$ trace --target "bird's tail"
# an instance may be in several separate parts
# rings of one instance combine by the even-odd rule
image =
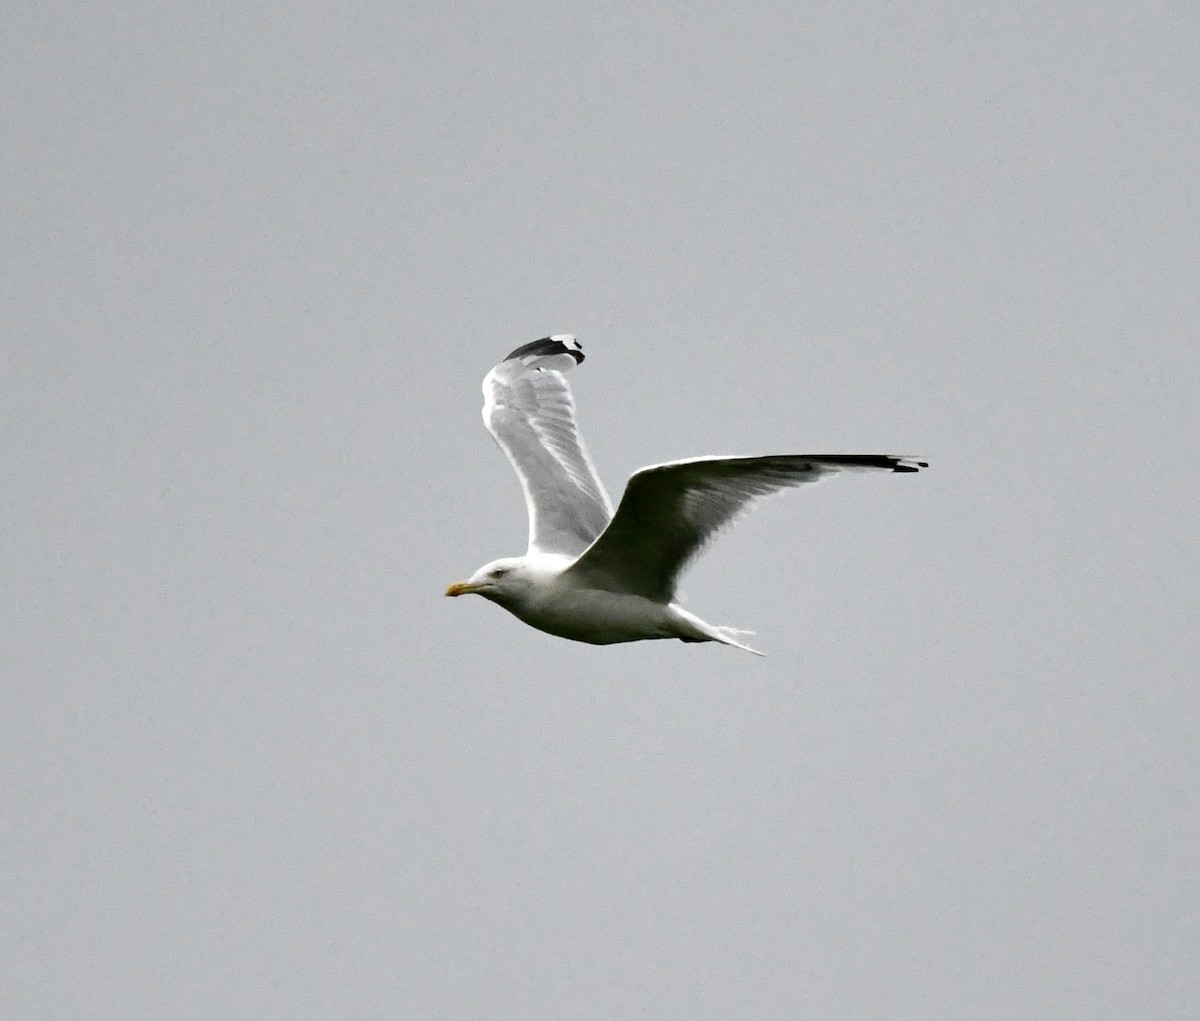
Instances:
[[[754,634],[754,632],[730,627],[711,625],[676,604],[670,604],[668,611],[671,622],[670,634],[684,642],[718,642],[761,656],[766,655],[739,640],[742,637]]]
[[[717,636],[714,640],[743,650],[758,656],[765,656],[765,654],[739,640],[742,637],[755,635],[753,631],[724,626],[714,626],[713,630]]]

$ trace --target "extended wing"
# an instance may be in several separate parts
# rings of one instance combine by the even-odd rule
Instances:
[[[566,334],[537,340],[514,351],[488,373],[483,383],[485,424],[508,458],[524,489],[529,519],[529,552],[550,552],[576,557],[604,530],[612,516],[612,506],[578,433],[573,397],[563,374],[585,358],[577,339]]]
[[[888,455],[771,455],[758,457],[708,457],[670,462],[641,469],[630,478],[619,506],[608,527],[567,572],[589,587],[634,593],[663,603],[673,599],[676,582],[684,567],[716,532],[756,499],[846,469],[878,469],[896,472],[916,472],[927,463]]]

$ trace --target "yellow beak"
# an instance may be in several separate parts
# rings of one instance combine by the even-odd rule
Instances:
[[[455,597],[465,594],[469,594],[477,591],[478,587],[468,582],[460,582],[450,585],[446,590],[445,595],[449,597]]]

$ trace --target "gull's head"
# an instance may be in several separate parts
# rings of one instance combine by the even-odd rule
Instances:
[[[468,580],[450,585],[445,592],[445,596],[458,596],[466,594],[477,594],[501,604],[519,600],[532,583],[531,574],[523,558],[503,558],[491,562],[478,569]]]

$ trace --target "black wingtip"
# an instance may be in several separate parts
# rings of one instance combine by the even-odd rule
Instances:
[[[524,345],[516,349],[506,356],[505,361],[530,356],[541,357],[568,354],[578,366],[585,358],[580,343],[573,335],[557,335],[543,338]]]
[[[893,455],[856,454],[833,454],[829,455],[812,455],[813,462],[831,465],[841,465],[849,467],[866,467],[891,470],[893,472],[901,472],[912,473],[928,467],[928,462],[908,457]]]

